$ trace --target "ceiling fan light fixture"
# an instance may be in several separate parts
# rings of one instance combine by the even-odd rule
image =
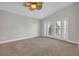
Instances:
[[[31,10],[40,10],[42,8],[42,4],[44,3],[41,2],[26,2],[22,4],[24,5],[22,6],[29,8]]]

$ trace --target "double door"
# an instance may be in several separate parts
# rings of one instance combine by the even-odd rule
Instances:
[[[45,27],[46,31],[45,29],[45,35],[49,37],[60,39],[68,39],[68,19],[63,19],[65,20],[58,20],[52,21],[45,23]]]

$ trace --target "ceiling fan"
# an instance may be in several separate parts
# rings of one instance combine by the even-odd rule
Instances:
[[[24,1],[23,6],[28,8],[30,10],[38,10],[42,9],[42,6],[43,2],[25,2]]]

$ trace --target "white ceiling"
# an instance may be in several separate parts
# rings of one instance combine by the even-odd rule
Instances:
[[[43,8],[41,10],[37,10],[31,11],[27,8],[26,9],[23,5],[23,2],[0,2],[0,10],[3,10],[11,12],[22,15],[35,18],[38,19],[42,19],[49,16],[50,15],[62,9],[63,8],[64,8],[72,4],[72,2],[44,2],[43,4]]]

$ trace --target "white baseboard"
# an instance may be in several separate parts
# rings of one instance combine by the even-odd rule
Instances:
[[[47,37],[55,39],[64,41],[75,44],[77,44],[79,43],[74,41],[62,39],[61,38],[59,39],[54,37],[44,36],[42,37]]]
[[[21,38],[13,39],[5,41],[1,41],[0,44],[12,42],[20,40],[23,40],[32,38],[39,37],[37,35],[35,36],[27,37]]]
[[[63,40],[65,41],[76,44],[78,44],[78,42],[67,40]]]
[[[0,44],[11,42],[21,40],[33,38],[38,37],[40,36],[38,35],[34,36],[21,38],[10,40],[5,41],[1,41]],[[59,40],[60,40],[72,43],[77,44],[79,43],[77,42],[76,42],[68,40],[58,39]],[[48,37],[46,36],[41,36],[44,37]],[[53,38],[51,37],[50,37],[48,38]],[[55,39],[57,39],[56,37]]]

